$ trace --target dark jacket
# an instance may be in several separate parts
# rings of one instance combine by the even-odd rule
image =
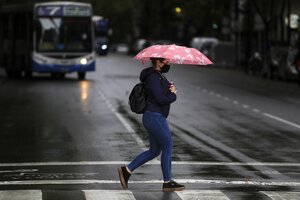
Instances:
[[[145,90],[146,88],[146,93],[148,97],[148,104],[146,108],[146,111],[156,112],[160,113],[166,118],[168,117],[170,108],[170,104],[177,100],[176,99],[176,94],[170,92],[169,87],[169,81],[164,77],[157,71],[152,67],[150,67],[143,70],[142,71],[140,75],[140,79],[141,81],[146,83]]]

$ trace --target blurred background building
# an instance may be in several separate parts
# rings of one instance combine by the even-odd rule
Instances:
[[[223,66],[231,66],[243,68],[247,71],[249,67],[249,63],[254,54],[263,58],[261,70],[265,76],[272,76],[276,73],[285,76],[287,66],[291,66],[299,45],[299,25],[300,3],[298,0],[267,0],[263,1],[255,0],[194,0],[190,1],[178,0],[168,0],[164,1],[156,0],[112,0],[108,1],[100,0],[81,0],[81,2],[87,2],[93,4],[94,15],[102,16],[108,21],[109,27],[109,47],[110,51],[122,50],[136,53],[143,48],[152,44],[164,44],[173,43],[195,47],[202,51],[212,59],[214,63]],[[24,4],[23,0],[1,0],[0,6],[12,4]],[[279,62],[281,66],[286,65],[281,73],[279,69],[273,69]],[[26,4],[41,2],[45,1],[28,0]],[[275,56],[277,60],[271,59]],[[3,34],[0,29],[1,36]]]

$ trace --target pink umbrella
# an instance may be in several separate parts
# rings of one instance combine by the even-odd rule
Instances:
[[[181,64],[202,65],[208,65],[213,64],[206,56],[196,49],[194,48],[189,48],[184,46],[180,46],[173,44],[171,45],[154,45],[144,49],[135,56],[134,59],[141,60],[142,62],[149,61],[150,61],[150,58],[164,58],[169,59],[170,63],[177,64]]]

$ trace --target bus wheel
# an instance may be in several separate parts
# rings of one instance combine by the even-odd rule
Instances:
[[[64,79],[66,74],[64,73],[59,73],[58,75],[59,79]]]
[[[57,77],[57,73],[51,73],[51,77],[52,79],[56,79]]]
[[[80,80],[84,80],[85,78],[86,73],[84,72],[78,72],[78,79]]]

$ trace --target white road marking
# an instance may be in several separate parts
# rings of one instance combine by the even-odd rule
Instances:
[[[300,192],[278,192],[266,191],[262,191],[260,192],[266,195],[273,200],[300,200]]]
[[[266,170],[264,171],[260,171],[264,174],[281,174],[277,171],[271,170]]]
[[[86,200],[135,200],[135,198],[132,191],[128,190],[81,190],[84,192]],[[185,190],[183,191],[177,191],[176,193],[181,200],[230,200],[226,195],[219,190]],[[41,190],[5,190],[0,192],[0,200],[41,200],[43,199]],[[259,191],[268,197],[273,200],[299,200],[300,192],[288,192],[266,191]],[[148,191],[151,192],[153,191]]]
[[[252,109],[253,112],[260,113],[260,110],[258,109]]]
[[[274,119],[283,123],[287,124],[296,128],[300,129],[300,125],[283,119],[267,113],[263,113],[264,116]],[[257,113],[259,113],[262,112],[258,109],[253,109],[251,110]],[[245,104],[241,105],[245,108],[249,108],[250,106]],[[235,100],[232,102],[237,105],[239,104],[239,102]],[[206,93],[209,90],[203,89],[201,90]],[[228,97],[224,97],[224,100],[228,101],[229,99]],[[209,94],[216,94],[212,91],[210,91]],[[223,96],[220,94],[215,95],[218,97],[219,97]]]
[[[176,192],[179,197],[183,200],[230,200],[227,196],[220,191],[218,190],[186,190],[182,191]]]
[[[172,165],[197,165],[202,166],[200,165],[211,166],[258,166],[289,167],[300,167],[300,163],[291,163],[269,162],[217,162],[195,161],[172,161]],[[124,165],[129,163],[131,161],[81,161],[77,162],[39,162],[17,163],[0,163],[0,167],[17,167],[36,166],[67,166],[98,165]],[[153,160],[146,163],[144,164],[147,165],[160,165],[160,161],[158,160]]]
[[[276,181],[254,180],[226,180],[218,179],[214,180],[198,179],[176,179],[176,183],[177,182],[181,184],[209,184],[216,185],[214,184],[225,185],[235,185],[258,186],[277,186],[296,187],[300,187],[300,182],[294,181]],[[76,179],[72,180],[35,180],[13,181],[0,181],[0,185],[2,186],[17,185],[74,185],[81,184],[79,185],[86,184],[86,185],[93,184],[118,184],[121,182],[118,180],[85,180],[81,179],[75,180]],[[129,184],[162,184],[164,180],[147,180],[145,181],[129,181]]]
[[[37,169],[17,169],[15,170],[1,170],[0,173],[29,173],[36,172],[39,170]]]
[[[135,198],[132,192],[128,190],[83,190],[83,191],[85,194],[86,200],[135,200]]]
[[[246,109],[247,109],[251,106],[244,104],[243,104],[242,107]]]
[[[14,191],[8,190],[4,191],[0,191],[0,200],[34,200],[42,200],[42,192],[39,190],[16,190]]]
[[[274,119],[283,123],[287,124],[296,128],[300,129],[300,125],[289,121],[283,119],[267,113],[263,113],[264,116]]]
[[[283,167],[281,166],[290,167],[300,167],[300,163],[284,163],[266,162],[207,162],[187,161],[172,161],[172,164],[177,165],[209,165],[214,166],[212,165],[223,166],[278,166]]]
[[[136,141],[139,146],[144,150],[147,150],[146,146],[142,139],[138,136],[134,130],[125,118],[118,112],[116,110],[101,90],[100,88],[95,91],[98,91],[101,97],[105,102],[108,106],[109,108],[119,120],[131,135]]]

